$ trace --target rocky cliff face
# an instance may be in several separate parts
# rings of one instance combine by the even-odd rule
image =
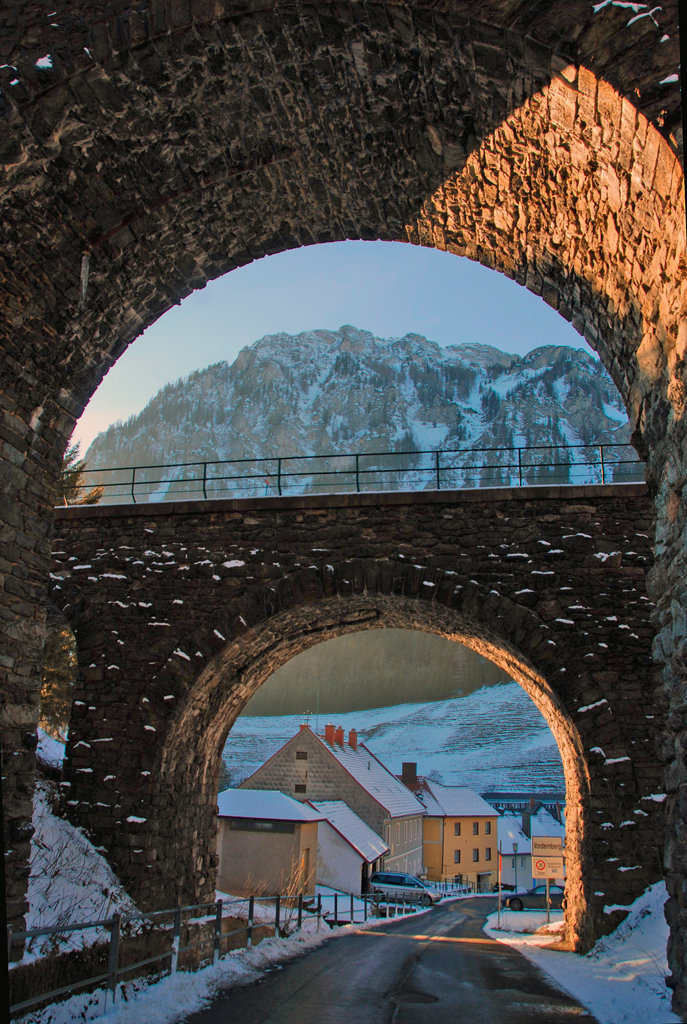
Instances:
[[[441,346],[415,333],[396,339],[381,339],[349,325],[334,331],[323,330],[267,336],[242,351],[232,365],[222,361],[165,386],[140,413],[98,435],[85,456],[90,467],[117,466],[346,452],[481,448],[627,441],[630,432],[620,397],[601,364],[583,351],[544,345],[521,358],[484,345]]]

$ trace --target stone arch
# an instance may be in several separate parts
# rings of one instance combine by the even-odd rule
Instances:
[[[241,12],[232,3],[141,4],[134,14],[123,0],[85,12],[75,0],[63,0],[55,31],[38,4],[16,14],[3,81],[3,254],[3,380],[11,381],[3,405],[8,490],[17,498],[7,515],[13,586],[4,593],[9,692],[26,693],[24,717],[8,713],[17,779],[7,783],[10,843],[17,863],[8,891],[11,919],[21,918],[32,756],[27,738],[35,724],[35,682],[40,659],[45,568],[49,555],[49,516],[60,455],[74,422],[108,367],[144,328],[184,295],[232,267],[281,248],[344,237],[404,238],[463,251],[512,274],[573,318],[599,349],[629,408],[658,495],[657,657],[666,668],[665,699],[676,706],[665,736],[672,827],[668,848],[674,929],[673,964],[681,977],[687,974],[682,880],[687,872],[680,814],[682,696],[686,613],[682,554],[685,519],[685,411],[684,252],[678,99],[656,83],[677,65],[674,15],[664,50],[657,45],[664,31],[646,17],[624,45],[625,13],[608,6],[595,21],[586,2],[557,3],[533,25],[530,5],[503,3],[460,9],[409,2],[327,4],[324,15],[305,1]],[[520,190],[529,205],[537,197],[536,223],[528,223],[515,258],[505,243],[518,225],[515,181],[506,193],[505,212],[488,198],[504,177],[512,142],[530,148],[530,135],[513,132],[513,116],[537,130],[535,151],[556,156],[541,163],[543,192]],[[596,203],[591,251],[582,221],[557,244],[545,235],[559,190],[549,175],[564,167]],[[597,282],[596,254],[617,236],[618,253]],[[596,167],[578,156],[599,150]],[[469,177],[488,165],[492,180]],[[20,626],[13,624],[16,602],[23,608]],[[47,51],[53,67],[35,67]],[[616,211],[617,195],[633,203]],[[568,192],[564,210],[575,220]]]
[[[318,241],[360,237],[415,241],[457,251],[514,277],[561,311],[599,350],[628,404],[640,435],[647,430],[646,396],[657,384],[665,399],[672,370],[681,297],[676,265],[684,248],[680,166],[662,134],[628,99],[584,63],[585,45],[553,47],[533,47],[521,27],[498,36],[493,27],[458,14],[383,3],[366,5],[361,21],[352,19],[347,5],[329,4],[327,24],[306,24],[315,8],[299,3],[245,15],[195,12],[172,32],[141,16],[98,26],[98,58],[77,61],[66,89],[58,66],[41,74],[21,63],[22,85],[8,110],[18,148],[9,173],[18,195],[8,194],[9,278],[20,295],[32,291],[23,320],[65,355],[49,368],[60,389],[46,387],[66,430],[116,357],[154,320],[187,293],[255,257]],[[59,161],[64,137],[82,154],[54,184],[49,231],[25,238],[22,192],[37,177],[47,188],[46,161]],[[39,293],[33,288],[39,249],[60,250],[52,276]],[[61,215],[72,189],[78,189],[86,206],[80,226]],[[228,102],[232,124],[250,124],[241,143],[223,141]],[[88,124],[79,123],[76,96],[92,96]],[[89,284],[81,297],[82,255],[88,256]]]
[[[220,756],[228,733],[239,712],[266,678],[277,668],[299,652],[323,640],[364,629],[403,628],[423,629],[467,646],[495,662],[517,680],[547,721],[559,748],[564,768],[568,806],[569,905],[568,931],[575,948],[588,948],[600,923],[593,921],[588,863],[592,809],[589,766],[583,742],[569,712],[548,680],[525,653],[528,638],[540,653],[541,624],[534,615],[526,626],[520,614],[508,634],[500,634],[491,624],[444,604],[393,594],[369,593],[326,598],[322,601],[295,604],[289,611],[281,610],[260,629],[260,638],[254,632],[227,645],[201,672],[176,711],[159,754],[159,768],[162,781],[174,789],[181,761],[187,769],[188,751],[193,751],[192,773],[184,775],[183,788],[193,787],[180,801],[200,812],[193,824],[193,836],[207,835],[207,812],[211,816],[210,835],[214,835],[214,814]],[[399,566],[378,566],[374,572],[390,572],[400,582]],[[195,860],[207,863],[207,853],[199,842]],[[517,635],[522,649],[518,651],[509,637]],[[265,632],[271,637],[267,643],[260,642]],[[180,851],[188,840],[180,838]]]
[[[656,836],[660,808],[645,802],[658,783],[647,729],[653,711],[651,689],[628,705],[623,686],[612,682],[617,655],[640,680],[647,674],[645,644],[636,637],[634,661],[614,652],[604,676],[603,661],[592,675],[586,668],[595,637],[577,632],[560,614],[554,595],[568,591],[578,630],[595,618],[584,610],[597,584],[589,592],[579,573],[579,561],[595,544],[586,533],[564,539],[571,560],[554,570],[546,552],[577,523],[590,523],[603,546],[614,536],[622,546],[641,544],[641,534],[628,535],[626,511],[599,511],[584,503],[576,516],[573,504],[561,516],[545,503],[534,505],[524,517],[510,503],[480,509],[473,522],[466,506],[456,509],[450,501],[435,519],[414,519],[401,509],[381,512],[381,529],[375,511],[366,513],[361,524],[371,556],[376,547],[397,552],[422,522],[430,547],[436,530],[449,559],[432,558],[424,569],[417,556],[337,558],[334,549],[345,547],[356,516],[343,500],[341,514],[326,515],[315,500],[283,513],[277,535],[265,498],[223,516],[161,520],[162,508],[151,516],[140,508],[126,527],[127,514],[103,509],[78,514],[85,522],[74,530],[93,545],[82,574],[69,569],[70,531],[62,535],[63,569],[55,562],[56,598],[82,620],[85,686],[67,761],[68,795],[77,821],[94,830],[117,867],[144,902],[204,899],[214,880],[214,803],[218,768],[225,732],[251,693],[278,664],[298,650],[338,633],[391,625],[428,629],[464,642],[495,660],[520,681],[552,726],[565,763],[570,804],[572,863],[570,933],[580,949],[614,922],[602,906],[618,904],[629,886],[639,887],[660,870]],[[627,833],[612,808],[640,809],[632,824],[633,849],[643,850],[642,874],[631,880],[617,872],[618,854],[627,853]],[[626,614],[636,616],[638,631],[647,616],[632,568],[617,577],[614,569],[603,588],[626,594]],[[252,550],[265,527],[279,546],[282,529],[288,537],[291,568],[272,566],[271,539],[266,551]],[[532,568],[550,581],[551,602],[522,587]],[[553,544],[534,540],[542,534],[532,517],[546,512],[559,525],[548,535]],[[159,641],[140,644],[146,621],[149,627],[174,625]],[[453,566],[452,530],[473,539]],[[312,564],[312,543],[326,544],[330,561]],[[116,593],[104,593],[102,578],[118,580]],[[235,597],[222,601],[221,572]],[[183,601],[171,600],[185,578]],[[502,523],[529,523],[524,533]],[[198,580],[186,579],[186,572],[195,564]],[[110,793],[92,807],[101,786]],[[541,556],[523,554],[533,543]],[[515,530],[516,544],[501,542]],[[640,500],[638,515],[646,516],[647,506]],[[138,545],[154,548],[137,557]],[[641,708],[647,722],[635,721]],[[524,575],[515,571],[525,558]],[[207,583],[218,581],[213,595]]]

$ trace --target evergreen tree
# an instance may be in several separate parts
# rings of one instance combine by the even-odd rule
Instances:
[[[95,504],[99,503],[103,495],[104,490],[103,486],[97,486],[87,490],[84,480],[86,463],[79,456],[79,443],[67,447],[63,460],[59,483],[59,500],[65,505],[76,505]]]
[[[66,628],[49,630],[45,643],[39,716],[39,727],[54,738],[62,741],[66,739],[72,699],[72,693],[77,671],[77,661],[75,639],[70,630]]]

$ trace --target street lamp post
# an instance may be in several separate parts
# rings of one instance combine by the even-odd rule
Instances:
[[[515,867],[514,888],[515,893],[519,892],[518,891],[517,878],[517,859],[518,843],[513,841],[514,869]]]

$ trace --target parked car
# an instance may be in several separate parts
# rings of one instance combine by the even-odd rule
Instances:
[[[376,872],[371,875],[369,882],[369,891],[379,893],[390,898],[412,900],[428,906],[433,903],[440,902],[441,894],[432,889],[424,882],[415,876],[402,873],[386,872]]]
[[[546,884],[540,884],[527,891],[515,894],[506,899],[506,906],[515,911],[520,911],[524,909],[533,909],[546,908]],[[550,884],[548,889],[551,908],[559,909],[563,906],[564,888],[555,884]]]

